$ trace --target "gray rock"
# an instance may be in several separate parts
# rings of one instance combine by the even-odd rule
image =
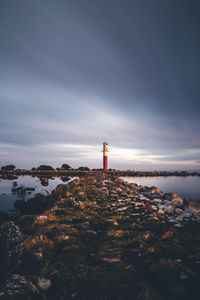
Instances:
[[[166,193],[165,195],[164,193],[163,199],[166,200],[171,200],[172,203],[177,206],[183,205],[183,199],[182,199],[175,193]]]
[[[10,250],[22,243],[24,239],[22,234],[18,226],[13,223],[15,222],[11,221],[9,222],[3,223],[1,227],[0,228],[0,239],[1,251],[5,251]]]
[[[178,195],[177,197],[172,199],[171,202],[177,206],[182,206],[183,204],[183,199],[181,199]]]
[[[156,198],[152,200],[151,203],[156,204],[162,204],[162,200],[158,198]]]
[[[178,208],[176,208],[175,211],[176,214],[183,214],[184,212],[182,209]]]
[[[18,274],[13,274],[8,277],[6,281],[1,288],[0,293],[1,299],[31,299],[35,296],[38,295],[38,291],[35,285],[30,281],[25,278],[25,277]]]
[[[182,222],[185,216],[185,214],[182,214],[177,217],[175,219],[176,222]]]
[[[0,228],[0,238],[1,262],[0,260],[1,270],[2,274],[6,274],[14,267],[12,266],[16,266],[16,262],[18,259],[19,253],[22,243],[24,239],[23,235],[20,230],[18,226],[17,226],[11,221],[12,222],[7,222],[3,224]]]

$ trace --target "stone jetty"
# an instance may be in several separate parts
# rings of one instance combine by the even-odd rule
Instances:
[[[126,182],[116,176],[104,174],[97,174],[78,178],[68,184],[59,185],[49,196],[37,196],[33,199],[16,203],[18,208],[23,212],[19,220],[4,222],[0,227],[1,280],[0,295],[1,299],[133,299],[139,300],[199,299],[200,265],[200,214],[195,214],[189,209],[188,204],[175,193],[164,194],[156,187],[148,187]]]

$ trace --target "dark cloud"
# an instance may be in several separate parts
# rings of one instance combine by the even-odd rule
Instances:
[[[10,159],[23,163],[22,153],[26,153],[24,160],[25,167],[29,157],[35,163],[46,156],[53,160],[68,159],[72,161],[85,159],[85,164],[96,164],[97,157],[89,158],[90,146],[101,146],[102,140],[107,139],[114,149],[118,147],[126,149],[136,149],[142,153],[132,157],[129,151],[130,161],[120,155],[120,163],[113,158],[113,166],[128,167],[132,158],[133,165],[139,163],[140,167],[156,163],[162,168],[166,166],[161,163],[170,162],[172,169],[174,163],[181,163],[187,168],[199,168],[200,128],[199,116],[200,104],[199,99],[200,89],[198,80],[200,76],[200,37],[199,33],[200,7],[199,1],[173,0],[166,1],[154,0],[99,1],[95,0],[75,1],[38,1],[8,1],[2,0],[0,4],[0,38],[1,42],[0,53],[0,99],[1,103],[0,118],[0,139],[2,146],[7,144],[6,151],[1,152],[0,162],[4,163]],[[87,151],[74,151],[72,145],[87,145]],[[57,145],[69,145],[64,156]],[[42,155],[45,145],[52,145]],[[15,146],[21,146],[18,151],[13,151]]]

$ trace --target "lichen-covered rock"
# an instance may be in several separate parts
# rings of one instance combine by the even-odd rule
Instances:
[[[19,254],[24,238],[22,233],[17,225],[15,225],[13,221],[11,221],[3,224],[0,228],[0,259],[1,269],[0,271],[2,275],[4,275],[10,271],[14,266],[17,266],[18,262]]]
[[[0,298],[3,300],[17,300],[36,299],[43,299],[39,297],[39,295],[38,290],[34,284],[26,278],[25,277],[18,274],[14,274],[10,275],[2,286],[0,290]]]
[[[13,223],[15,222],[11,221],[3,224],[2,225],[0,228],[0,248],[1,252],[5,252],[10,250],[14,248],[23,242],[24,239],[22,234],[18,226]]]

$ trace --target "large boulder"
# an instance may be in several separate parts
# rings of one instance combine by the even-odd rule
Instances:
[[[0,228],[0,255],[1,273],[3,274],[7,274],[16,264],[18,260],[19,252],[21,246],[24,239],[23,235],[17,225],[15,225],[13,221],[9,221],[11,222],[4,222]]]
[[[183,199],[179,197],[176,193],[166,193],[165,195],[164,193],[163,199],[166,200],[170,201],[174,204],[172,205],[179,207],[177,206],[182,206],[184,201],[183,200]]]
[[[2,225],[0,228],[0,249],[1,253],[4,252],[8,251],[14,248],[23,242],[23,235],[17,225],[15,225],[13,221],[9,221],[2,224]]]
[[[18,274],[11,274],[7,279],[2,286],[0,290],[0,298],[3,300],[17,300],[36,299],[41,299],[38,293],[38,290],[34,284],[29,280],[25,278],[25,277]]]

